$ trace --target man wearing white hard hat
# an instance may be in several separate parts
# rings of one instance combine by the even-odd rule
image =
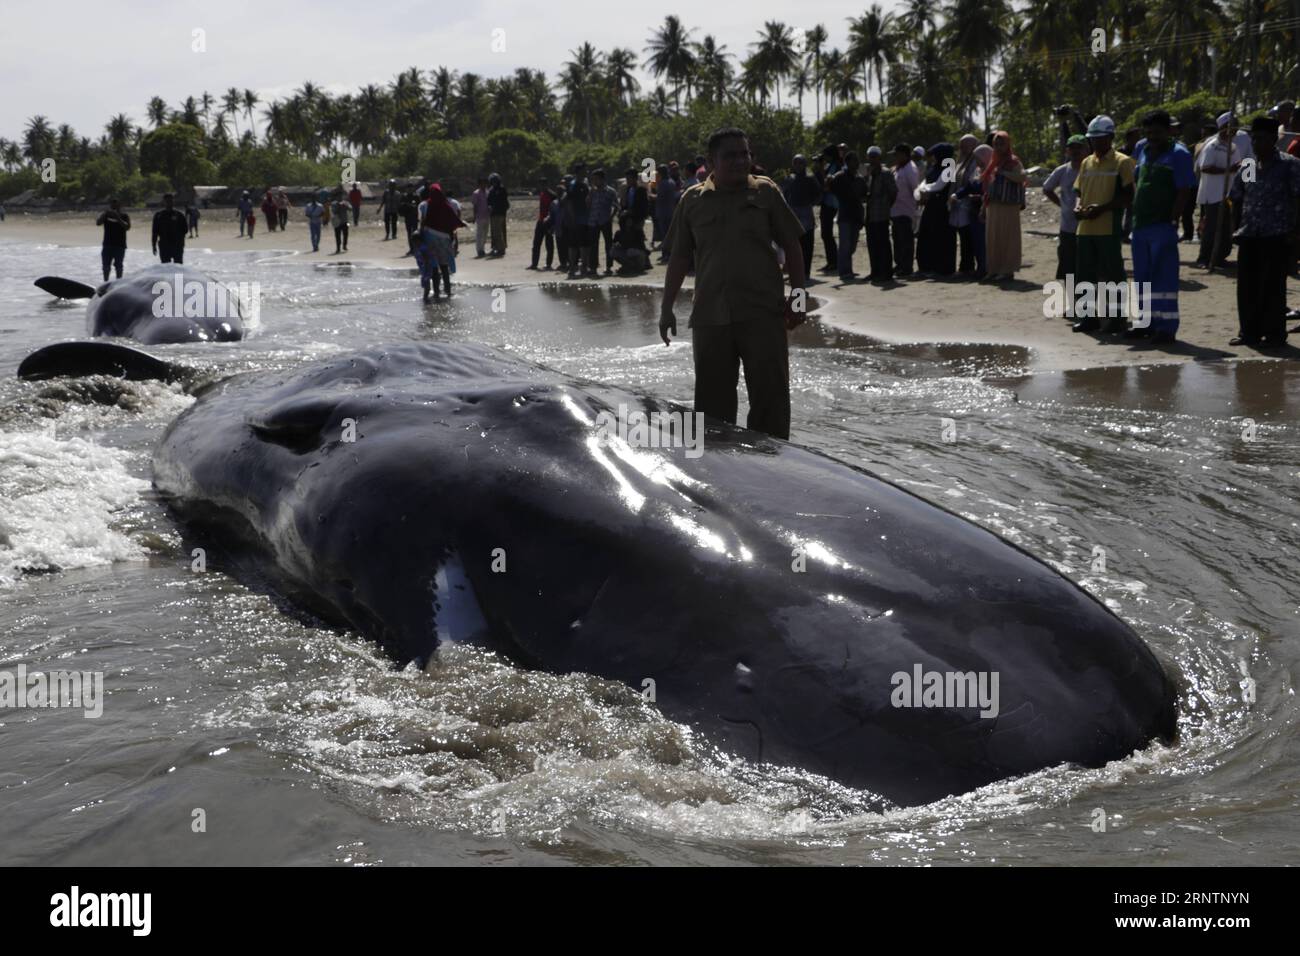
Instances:
[[[1135,179],[1134,164],[1131,158],[1113,149],[1115,125],[1110,116],[1098,115],[1088,126],[1087,137],[1092,153],[1082,161],[1076,184],[1076,283],[1124,282],[1126,278],[1122,249],[1121,215],[1131,202]],[[1086,317],[1072,327],[1075,332],[1095,331],[1103,327],[1096,317]],[[1103,331],[1121,333],[1126,329],[1123,317],[1111,317]]]

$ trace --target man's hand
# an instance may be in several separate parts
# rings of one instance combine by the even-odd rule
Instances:
[[[659,333],[665,345],[670,345],[669,332],[674,336],[678,334],[675,314],[670,306],[666,306],[661,311],[659,322]]]

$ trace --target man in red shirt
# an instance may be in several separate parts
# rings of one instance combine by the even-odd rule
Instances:
[[[352,208],[353,216],[353,226],[359,225],[359,216],[363,197],[359,187],[359,183],[354,182],[348,195],[348,198]]]
[[[549,219],[551,205],[555,198],[547,183],[546,177],[539,179],[539,211],[533,238],[531,264],[527,269],[538,270],[541,245],[545,242],[547,257],[546,270],[552,269],[554,252],[554,240]]]

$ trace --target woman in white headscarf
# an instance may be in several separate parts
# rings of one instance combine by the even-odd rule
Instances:
[[[950,210],[949,222],[957,232],[960,243],[960,260],[958,270],[960,275],[977,278],[982,277],[982,270],[977,270],[972,225],[978,221],[980,187],[979,170],[975,158],[975,151],[980,142],[973,134],[965,134],[958,142],[957,164],[953,186],[948,199]]]

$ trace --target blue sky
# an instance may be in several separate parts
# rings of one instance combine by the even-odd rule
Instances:
[[[832,46],[845,47],[848,14],[861,14],[870,3],[805,0],[796,4],[767,0],[663,8],[645,4],[588,6],[565,0],[562,4],[505,0],[464,0],[431,4],[385,0],[342,3],[331,0],[222,0],[218,2],[135,0],[36,2],[6,4],[6,45],[0,65],[0,87],[11,92],[0,100],[0,136],[17,139],[31,114],[45,114],[53,124],[70,122],[81,135],[98,136],[109,116],[122,111],[141,123],[148,98],[160,94],[171,106],[206,89],[217,96],[230,86],[255,89],[263,100],[285,96],[307,79],[338,93],[370,83],[387,84],[398,71],[414,65],[426,70],[442,65],[487,76],[504,75],[523,65],[544,70],[553,79],[571,50],[587,39],[603,51],[621,45],[641,54],[651,33],[667,13],[678,13],[697,41],[710,32],[734,54],[746,53],[765,20],[776,19],[801,31],[820,22],[829,30]],[[194,29],[205,30],[206,52],[192,51]],[[491,51],[494,29],[504,29],[505,51]]]

